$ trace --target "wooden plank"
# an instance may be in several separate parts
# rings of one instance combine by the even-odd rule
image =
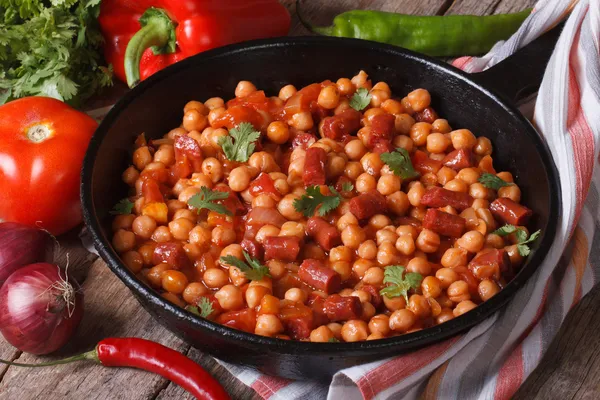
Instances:
[[[596,287],[570,312],[557,336],[551,344],[547,353],[540,363],[514,397],[515,400],[528,399],[544,400],[559,399],[600,399],[600,334],[600,319],[597,312],[600,307],[600,287]]]
[[[469,14],[474,15],[483,15],[519,12],[526,8],[531,7],[535,4],[536,0],[465,0],[461,1],[455,1],[449,8],[446,13],[447,15],[454,14],[461,14],[465,15]]]

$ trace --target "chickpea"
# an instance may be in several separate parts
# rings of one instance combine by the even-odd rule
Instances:
[[[347,96],[351,95],[355,92],[355,88],[351,80],[347,78],[341,78],[337,80],[336,84],[339,94],[343,96]]]
[[[127,184],[129,186],[134,186],[140,175],[136,168],[134,166],[130,166],[123,172],[122,177],[123,182]]]
[[[295,94],[296,94],[297,90],[294,85],[290,85],[283,86],[280,90],[278,96],[281,100],[286,101]]]
[[[325,325],[322,325],[317,328],[311,331],[310,336],[310,338],[309,336],[311,342],[320,342],[324,343],[328,342],[334,338],[334,334],[333,333],[329,327]]]
[[[229,174],[228,181],[229,187],[233,190],[237,192],[241,192],[248,188],[250,182],[251,176],[248,167],[244,166],[234,168]]]
[[[408,235],[412,237],[413,239],[417,239],[418,233],[415,227],[411,225],[401,225],[396,228],[396,232],[399,236]]]
[[[500,290],[499,286],[494,282],[487,279],[480,282],[478,286],[478,291],[480,298],[484,301],[488,300],[499,292]]]
[[[202,172],[205,176],[209,178],[212,183],[218,183],[223,177],[224,171],[222,165],[220,161],[213,157],[210,157],[205,159],[202,163]]]
[[[208,126],[208,119],[206,115],[196,109],[192,109],[187,111],[184,115],[182,124],[184,129],[189,132],[194,131],[201,131]]]
[[[185,274],[179,271],[175,270],[166,270],[162,275],[162,285],[163,289],[171,293],[176,294],[181,294],[184,290],[188,284],[188,280]]]
[[[280,229],[275,226],[266,224],[268,225],[266,225],[262,226],[256,234],[255,239],[259,243],[263,244],[266,237],[273,236],[278,236],[280,232]]]
[[[371,107],[381,107],[384,102],[390,99],[390,93],[386,91],[382,90],[374,89],[370,91],[371,97],[371,101],[370,103]]]
[[[427,143],[428,137],[430,133],[432,128],[431,124],[424,122],[417,122],[411,127],[410,132],[410,137],[413,141],[416,146],[425,146]]]
[[[415,182],[415,183],[409,190],[407,194],[407,197],[410,204],[415,207],[419,206],[422,198],[424,195],[426,191],[425,187],[419,182]]]
[[[264,296],[270,293],[270,290],[266,287],[259,285],[254,286],[250,286],[246,291],[245,296],[246,302],[249,308],[255,308],[259,306]]]
[[[145,239],[149,239],[152,235],[157,226],[156,222],[152,217],[142,215],[135,218],[132,224],[131,228],[134,233],[138,236]]]
[[[300,238],[304,238],[305,226],[301,223],[292,221],[288,221],[283,224],[278,234],[280,236],[296,236]]]
[[[417,238],[416,242],[416,247],[426,253],[431,253],[435,252],[438,248],[440,244],[440,239],[439,235],[435,232],[428,229],[423,229]]]
[[[368,75],[362,69],[360,72],[351,79],[352,84],[357,88],[365,88],[370,90],[372,86],[372,84],[370,80],[368,80]]]
[[[195,223],[185,218],[178,218],[180,219],[175,219],[168,224],[172,237],[178,240],[187,240],[191,231],[194,227]]]
[[[406,306],[406,302],[404,298],[405,297],[400,296],[396,297],[391,297],[391,298],[384,295],[382,297],[385,307],[390,311],[395,311],[400,309],[404,309]]]
[[[224,107],[225,104],[223,99],[219,97],[212,97],[205,101],[204,104],[205,106],[209,111],[214,109]]]
[[[484,245],[485,241],[484,235],[479,232],[475,230],[467,232],[460,238],[455,242],[458,246],[472,253],[476,253],[482,249]]]
[[[366,322],[361,320],[349,320],[342,326],[341,333],[342,338],[346,342],[354,342],[366,340],[368,336],[368,326]]]
[[[377,255],[377,246],[373,240],[367,240],[360,244],[357,253],[359,257],[364,259],[371,260],[375,259]]]
[[[415,324],[416,320],[416,316],[411,310],[407,309],[400,309],[395,311],[390,315],[389,320],[389,327],[392,331],[401,332],[403,333],[407,331]]]
[[[348,247],[354,249],[358,249],[361,243],[365,240],[366,236],[365,232],[360,226],[356,225],[349,225],[342,230],[341,236],[343,244]]]
[[[271,208],[275,208],[277,203],[276,202],[270,195],[266,194],[260,194],[252,199],[252,206],[253,208],[258,207]]]
[[[404,255],[409,256],[413,254],[415,250],[415,243],[413,238],[409,235],[403,235],[399,236],[395,243],[395,247],[400,253]]]
[[[453,311],[449,308],[444,308],[436,318],[436,322],[437,324],[441,324],[450,320],[454,318],[454,316]]]
[[[387,336],[390,332],[389,320],[389,316],[383,314],[374,315],[370,320],[368,324],[369,331],[373,334],[379,333],[383,336]]]
[[[209,293],[208,289],[200,282],[190,282],[185,288],[182,294],[183,299],[189,304],[196,305],[201,298]]]
[[[163,274],[171,268],[167,263],[161,263],[150,268],[146,276],[146,277],[151,285],[156,288],[160,288],[162,285],[162,280]]]
[[[304,215],[294,209],[293,202],[301,196],[291,195],[293,194],[288,194],[281,199],[278,204],[277,208],[281,215],[290,220],[296,221],[302,219]]]
[[[486,137],[478,137],[475,145],[473,149],[474,153],[480,156],[492,155],[492,144],[490,140]]]
[[[470,196],[476,199],[488,199],[493,195],[490,189],[486,188],[482,183],[478,182],[471,184],[469,188],[469,192]]]
[[[442,285],[441,281],[437,278],[433,276],[426,276],[421,283],[421,288],[423,293],[425,297],[430,298],[437,298],[442,292]]]
[[[246,97],[252,93],[257,91],[257,89],[255,85],[251,82],[247,81],[239,81],[235,89],[235,95],[237,98],[241,98]]]
[[[477,306],[476,304],[469,300],[464,300],[466,301],[462,301],[457,304],[453,311],[454,316],[457,317],[473,309]]]
[[[440,282],[442,289],[446,289],[455,282],[459,279],[458,275],[453,269],[445,267],[446,268],[441,268],[436,271],[435,276]]]
[[[499,249],[504,247],[505,243],[504,238],[496,234],[491,233],[486,235],[485,240],[485,247],[489,247]]]
[[[354,273],[358,278],[362,279],[367,270],[375,265],[372,260],[367,260],[359,258],[353,264],[352,269]]]
[[[431,308],[429,303],[425,297],[417,294],[410,295],[409,301],[406,307],[408,310],[412,311],[415,316],[422,319],[431,316]]]
[[[256,152],[251,155],[248,162],[249,166],[256,170],[258,172],[265,172],[271,174],[279,173],[280,168],[279,167],[270,153],[263,151],[259,152]],[[285,174],[281,174],[276,176],[271,176],[272,180],[276,180],[279,178],[286,178]]]
[[[430,274],[432,268],[430,262],[426,258],[418,257],[414,257],[407,263],[406,268],[407,272],[419,273],[423,276],[426,276]]]
[[[395,175],[382,175],[379,179],[377,183],[377,190],[382,194],[386,196],[394,193],[399,191],[401,187],[401,181],[399,177]]]
[[[314,127],[314,122],[311,114],[308,110],[304,112],[300,112],[292,115],[292,119],[287,123],[294,128],[300,131],[307,131]]]
[[[226,311],[237,310],[242,308],[244,303],[242,292],[239,288],[233,285],[229,284],[224,286],[219,290],[215,293],[215,297],[218,301],[220,306]]]
[[[401,114],[405,111],[402,105],[399,101],[392,99],[388,99],[382,102],[380,106],[383,110],[384,109],[387,113],[396,115]]]
[[[367,173],[376,177],[379,176],[381,169],[384,165],[380,158],[379,154],[375,153],[367,153],[361,158],[360,162],[364,171]]]
[[[380,81],[382,82],[379,82],[372,87],[372,90],[381,90],[389,94],[391,94],[391,90],[389,86],[386,82]]]
[[[148,242],[138,247],[140,248],[136,249],[141,256],[143,261],[144,266],[148,266],[152,264],[152,260],[154,252],[156,245],[156,243],[152,242]]]
[[[382,285],[383,283],[384,275],[384,271],[382,268],[378,267],[371,267],[366,271],[362,279],[363,282],[367,284],[374,285]]]
[[[445,135],[441,133],[434,132],[428,135],[426,139],[426,143],[427,151],[431,153],[444,153],[448,147],[451,143],[450,139]]]
[[[450,300],[456,303],[466,300],[470,300],[470,294],[467,282],[462,280],[458,280],[449,285],[447,290],[447,294]]]
[[[352,274],[352,267],[349,261],[337,261],[332,263],[331,264],[331,268],[341,276],[343,282],[351,278]]]
[[[267,137],[274,143],[279,144],[283,144],[287,142],[290,138],[290,134],[288,125],[281,121],[274,121],[269,124],[267,128]]]
[[[332,248],[330,251],[329,258],[330,262],[343,261],[351,261],[353,256],[352,251],[353,250],[348,247],[344,246],[339,246]]]
[[[351,161],[346,164],[344,171],[344,175],[352,180],[356,180],[360,174],[364,172],[362,166],[359,162],[355,162]]]
[[[437,178],[437,182],[443,186],[454,179],[457,173],[453,170],[450,168],[443,166],[436,174]]]
[[[281,322],[277,316],[272,314],[263,314],[257,316],[255,330],[255,334],[266,336],[273,336],[284,331],[284,328]]]
[[[442,133],[446,134],[451,132],[452,130],[447,120],[445,119],[436,119],[432,124],[432,131],[435,132]]]
[[[508,186],[502,187],[497,192],[499,198],[508,198],[518,203],[520,202],[521,198],[521,192],[520,188],[516,185],[512,185]]]
[[[212,242],[218,246],[226,246],[231,244],[235,242],[236,238],[236,234],[234,229],[226,227],[220,226],[215,226],[212,231],[211,238]]]
[[[425,89],[416,89],[408,94],[407,96],[411,106],[414,111],[419,112],[430,106],[431,102],[431,97],[429,92]]]
[[[477,183],[481,173],[480,172],[478,168],[462,168],[458,173],[456,177],[457,179],[461,179],[461,180],[469,185],[476,183]]]
[[[339,91],[336,85],[330,85],[321,89],[320,93],[319,93],[317,101],[318,105],[326,109],[334,109],[339,105],[340,97]]]
[[[409,136],[412,127],[416,122],[409,114],[401,113],[395,116],[395,129],[400,135]],[[411,149],[412,147],[412,138],[411,140]]]
[[[220,288],[224,286],[228,282],[229,278],[226,272],[219,268],[208,268],[203,275],[203,280],[205,285],[209,288]]]
[[[455,131],[450,132],[451,142],[452,140],[452,146],[456,149],[472,149],[477,143],[477,139],[470,130],[466,129],[453,130]]]
[[[243,253],[243,249],[240,244],[234,243],[228,245],[221,250],[219,254],[219,258],[223,257],[232,256],[240,259],[244,259]]]
[[[287,300],[293,301],[301,303],[305,303],[307,300],[308,295],[305,291],[299,288],[291,288],[286,291],[284,297]]]
[[[144,169],[148,164],[152,162],[152,156],[147,146],[138,147],[134,152],[132,157],[134,166],[140,171]]]
[[[351,225],[359,225],[357,218],[351,213],[349,212],[341,216],[338,220],[336,225],[339,231],[342,231],[347,227]]]
[[[345,145],[344,150],[349,159],[355,161],[359,160],[367,153],[367,149],[361,140],[355,139],[350,141]]]
[[[136,240],[135,235],[133,232],[122,229],[119,229],[113,236],[112,244],[115,250],[119,253],[123,253],[127,252],[131,250],[135,247],[135,242]]]
[[[410,203],[407,194],[400,190],[391,194],[386,197],[386,202],[388,210],[392,212],[398,216],[404,216],[410,207]]]
[[[445,189],[456,192],[460,192],[464,193],[468,191],[469,187],[467,183],[460,179],[452,179],[444,184],[444,189]]]
[[[269,269],[270,276],[274,279],[279,279],[284,276],[287,271],[287,270],[284,263],[280,261],[276,260],[269,260],[266,264]]]
[[[462,248],[448,248],[444,253],[442,257],[440,262],[444,267],[449,268],[454,268],[459,266],[463,266],[467,264],[467,258],[468,254],[466,249]]]
[[[517,267],[521,265],[523,261],[523,256],[521,256],[519,252],[516,244],[513,245],[509,246],[508,245],[505,249],[510,259],[511,264],[513,267]]]
[[[136,273],[140,272],[143,266],[143,259],[139,252],[135,251],[129,251],[120,256],[123,262],[131,272]]]

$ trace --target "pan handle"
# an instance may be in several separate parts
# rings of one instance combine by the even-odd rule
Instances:
[[[564,26],[564,21],[529,44],[494,66],[482,72],[472,74],[471,78],[486,88],[491,89],[504,96],[514,103],[536,92],[541,84],[545,69]]]

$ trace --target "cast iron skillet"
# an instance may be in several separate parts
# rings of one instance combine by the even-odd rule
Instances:
[[[552,242],[559,213],[560,186],[555,165],[544,141],[511,103],[523,94],[539,86],[543,71],[559,32],[555,30],[485,73],[468,75],[442,62],[395,47],[361,40],[313,37],[282,38],[249,42],[209,51],[178,63],[156,74],[125,95],[112,109],[93,136],[83,165],[81,191],[84,218],[97,250],[113,271],[131,290],[142,304],[159,322],[194,346],[221,359],[256,368],[266,373],[291,378],[327,379],[339,369],[409,351],[450,337],[482,321],[503,306],[527,280],[541,263]],[[259,88],[274,96],[282,86],[291,83],[298,87],[327,79],[353,76],[362,68],[374,82],[386,81],[396,95],[402,96],[418,87],[427,88],[432,94],[434,109],[455,128],[468,128],[476,134],[488,136],[494,144],[494,161],[498,169],[511,171],[522,190],[522,202],[535,210],[530,229],[542,229],[543,235],[517,276],[496,296],[464,315],[435,327],[393,338],[357,343],[324,344],[272,339],[242,332],[200,318],[166,301],[152,289],[139,281],[122,263],[111,245],[110,210],[117,201],[126,196],[127,190],[120,178],[129,161],[134,138],[142,132],[154,139],[180,124],[184,105],[190,100],[199,100],[217,96],[227,99],[232,97],[238,80],[250,80]]]

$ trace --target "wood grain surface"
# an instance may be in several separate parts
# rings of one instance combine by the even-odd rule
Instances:
[[[221,382],[234,399],[259,399],[256,393],[242,384],[211,358],[186,344],[158,324],[140,306],[129,291],[101,260],[82,249],[76,231],[60,239],[63,246],[59,262],[65,266],[65,254],[69,252],[69,272],[81,282],[85,295],[85,316],[75,337],[67,347],[51,357],[36,357],[18,352],[0,338],[0,355],[2,359],[30,362],[60,358],[91,349],[102,338],[112,336],[136,336],[157,341],[184,353],[205,367]],[[44,369],[26,369],[0,365],[0,400],[117,399],[138,400],[161,399],[192,399],[181,388],[155,375],[131,369],[110,369],[89,362]],[[542,362],[516,394],[515,399],[600,399],[600,321],[596,310],[600,308],[600,288],[596,288],[572,310]],[[372,0],[302,0],[305,18],[318,25],[328,25],[335,14],[351,9],[375,9],[397,12],[434,15],[453,14],[476,14],[480,15],[520,11],[535,4],[534,0]],[[291,34],[296,35],[308,34],[295,15],[295,0],[283,0],[293,16]],[[124,90],[122,85],[118,85],[105,96],[104,102]],[[101,98],[95,105],[103,104]]]

